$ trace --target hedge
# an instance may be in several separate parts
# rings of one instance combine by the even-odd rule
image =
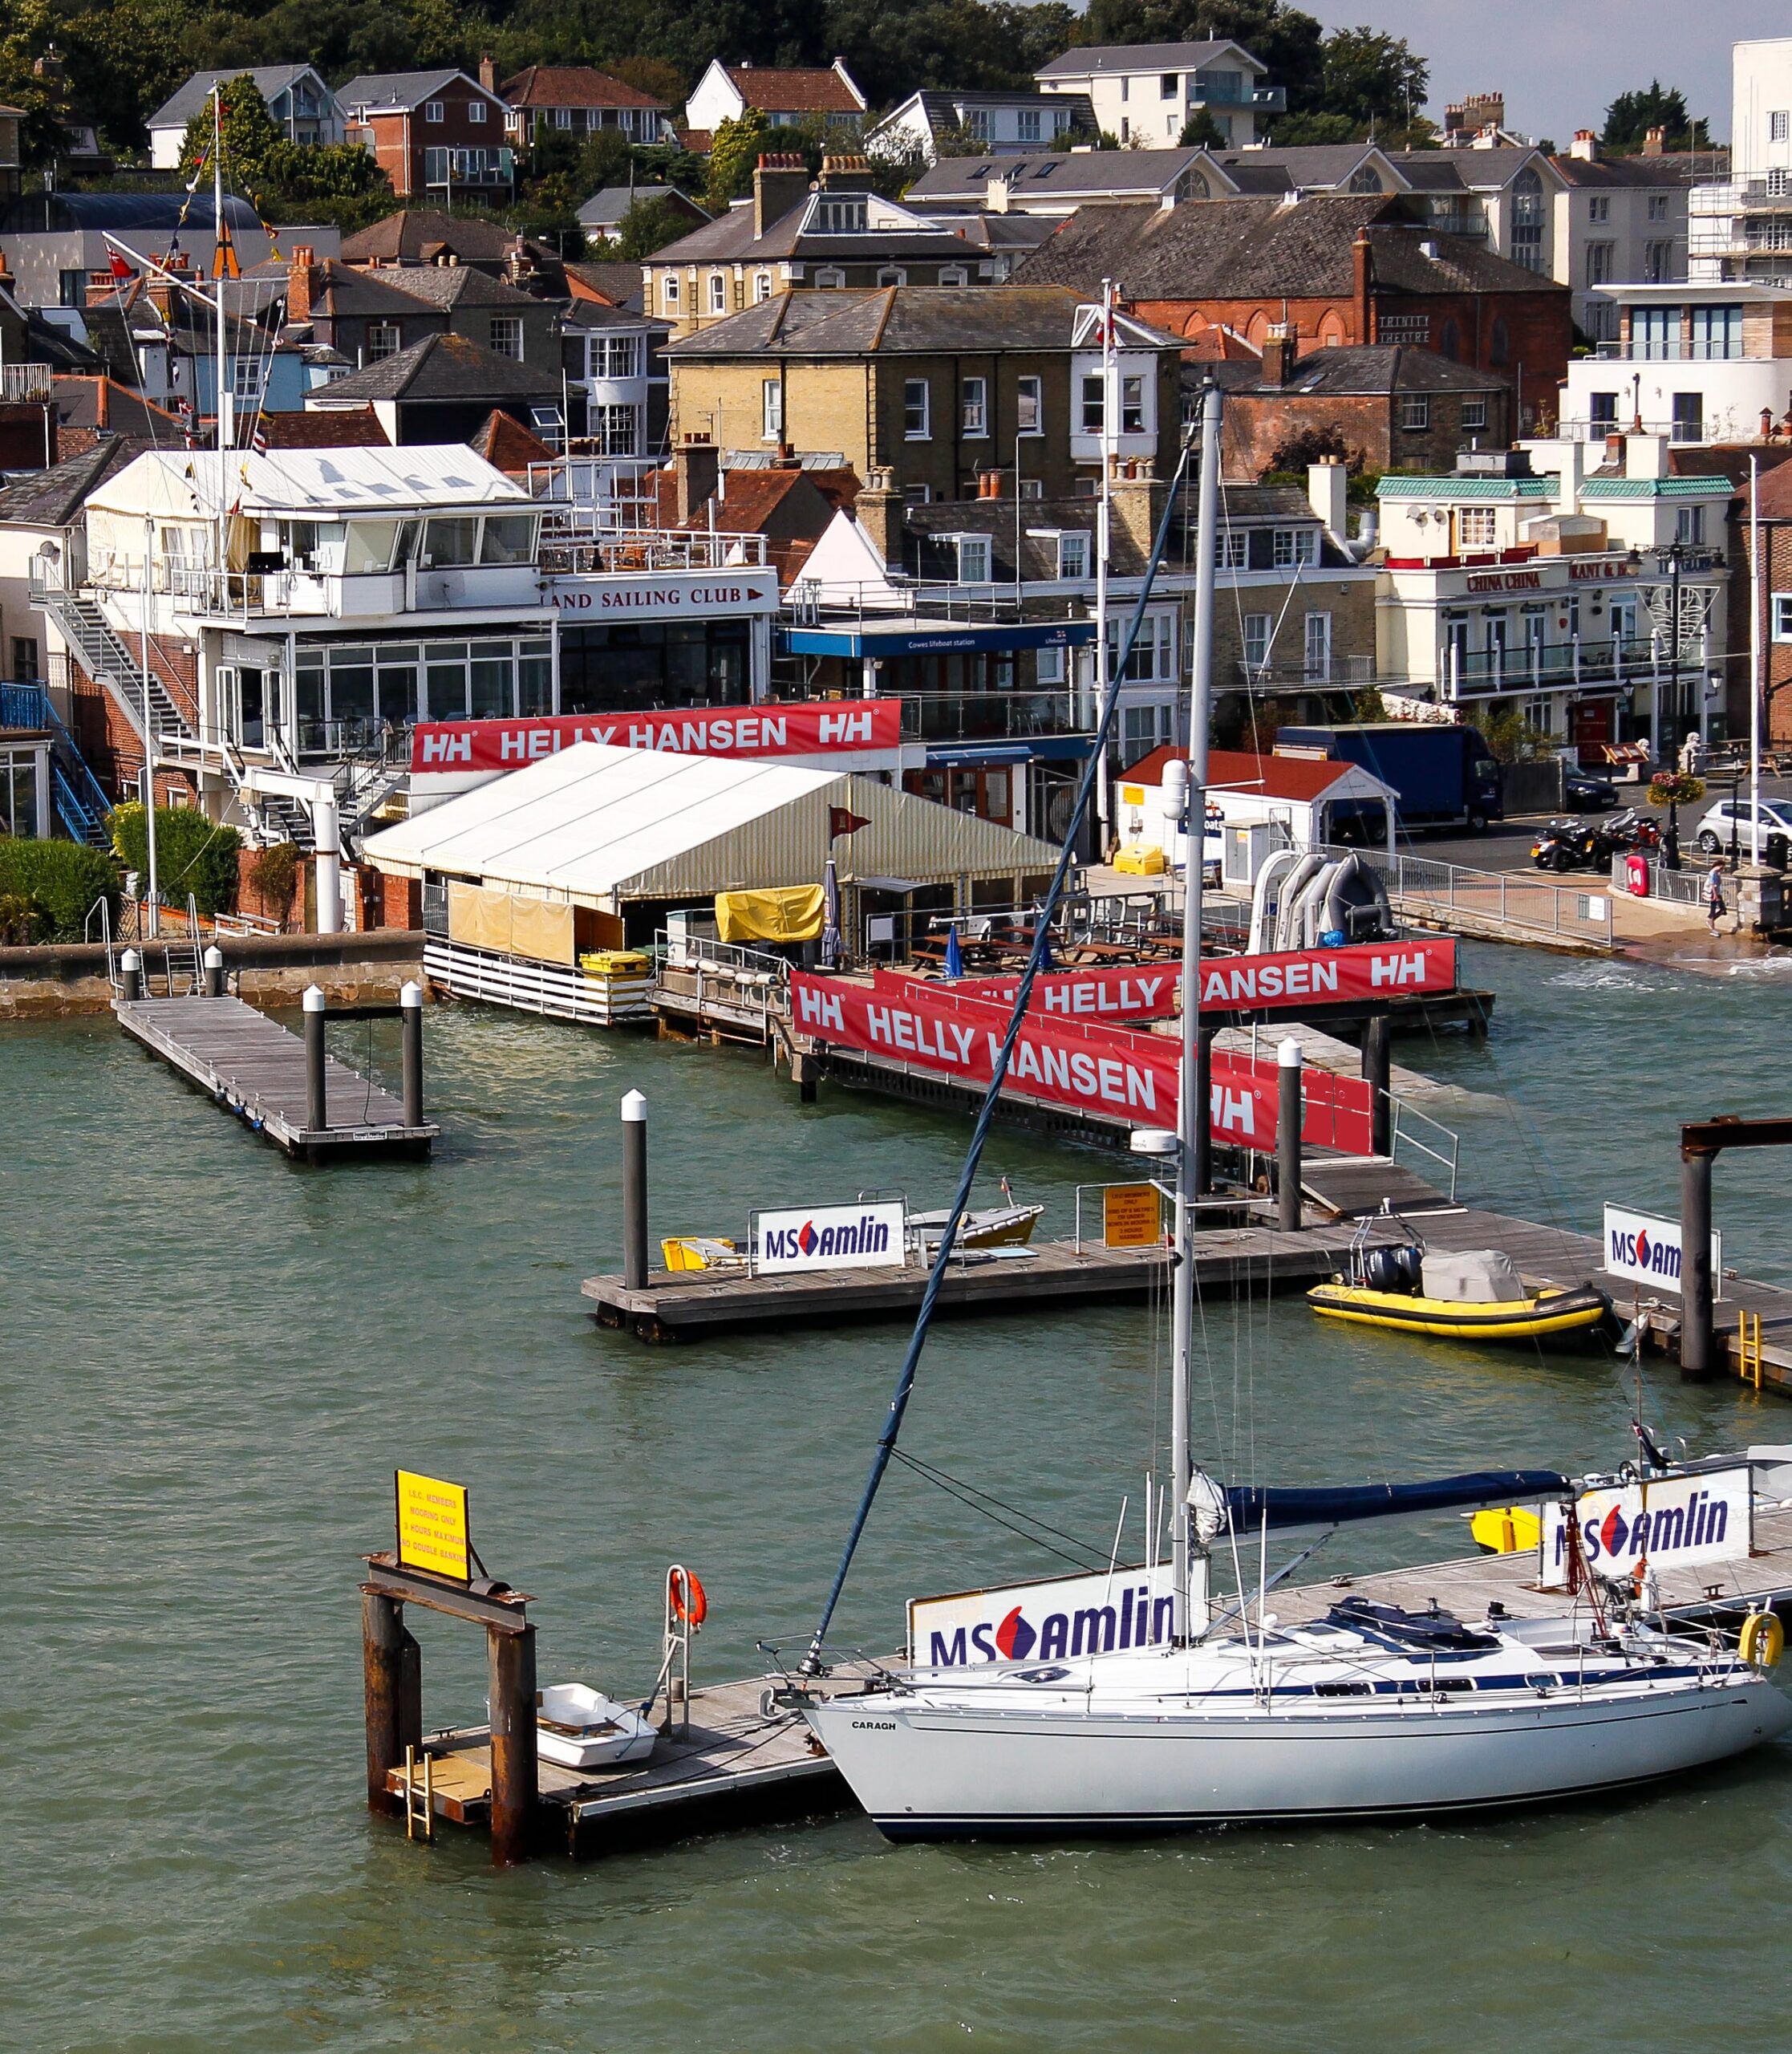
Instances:
[[[116,907],[121,883],[117,866],[109,853],[69,841],[0,837],[0,898],[31,901],[50,923],[51,940],[82,940],[87,913],[96,900],[104,896]]]
[[[198,807],[156,807],[157,884],[163,903],[179,907],[192,893],[201,915],[209,917],[234,908],[238,886],[238,854],[242,838],[238,829],[213,822]],[[125,869],[137,871],[144,891],[148,888],[147,833],[141,802],[132,802],[116,807],[108,820],[115,852]]]

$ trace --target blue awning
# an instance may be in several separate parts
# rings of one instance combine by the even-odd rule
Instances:
[[[1420,1483],[1331,1488],[1228,1488],[1225,1499],[1234,1530],[1244,1535],[1259,1531],[1266,1520],[1271,1529],[1344,1522],[1373,1517],[1434,1510],[1521,1504],[1573,1495],[1570,1480],[1555,1471],[1516,1470],[1470,1473]]]
[[[776,630],[776,647],[780,653],[885,657],[908,654],[978,652],[1001,652],[1086,645],[1093,639],[1093,622],[960,623],[950,621],[928,622],[900,615],[888,621],[866,620],[852,626],[778,627]]]

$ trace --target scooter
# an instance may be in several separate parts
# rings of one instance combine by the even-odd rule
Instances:
[[[1600,869],[1608,865],[1616,846],[1605,825],[1595,826],[1577,818],[1559,818],[1548,822],[1533,844],[1530,854],[1536,867],[1563,873],[1577,868]]]

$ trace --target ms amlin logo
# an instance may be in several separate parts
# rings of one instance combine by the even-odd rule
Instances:
[[[890,1243],[889,1224],[868,1213],[847,1224],[817,1226],[812,1215],[795,1228],[766,1228],[761,1236],[763,1253],[773,1259],[797,1254],[811,1257],[888,1252]]]
[[[1166,1565],[1153,1570],[1138,1569],[915,1601],[910,1607],[910,1643],[915,1662],[937,1668],[1002,1662],[1048,1661],[1161,1644],[1169,1637],[1172,1613]]]
[[[756,1214],[754,1239],[756,1266],[762,1271],[901,1264],[904,1260],[906,1208],[903,1201],[862,1200],[851,1205],[801,1208]]]

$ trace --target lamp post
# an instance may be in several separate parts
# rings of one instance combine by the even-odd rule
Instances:
[[[1677,723],[1680,715],[1680,684],[1681,642],[1681,585],[1683,562],[1683,546],[1677,538],[1670,546],[1668,552],[1670,576],[1670,705],[1672,718]],[[1658,708],[1656,722],[1658,755],[1660,725]]]

